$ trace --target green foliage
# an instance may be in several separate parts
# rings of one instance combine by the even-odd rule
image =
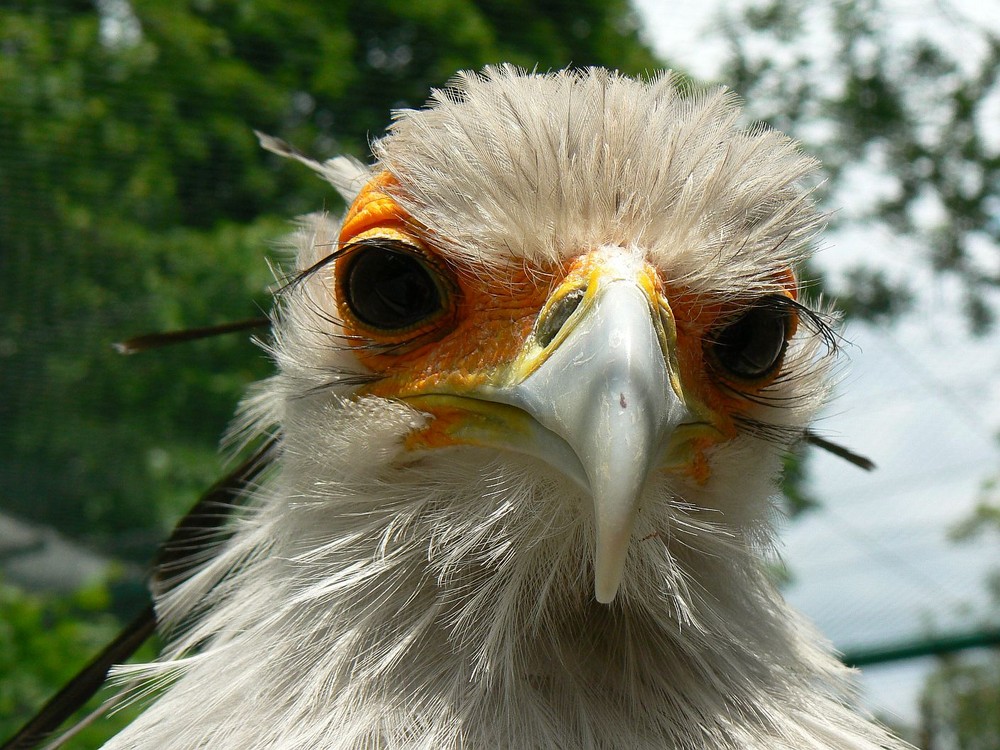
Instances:
[[[991,501],[984,498],[977,506],[971,515],[964,521],[952,530],[952,538],[958,541],[964,541],[986,532],[992,529],[996,534],[1000,534],[1000,500],[996,499]],[[994,478],[987,485],[990,489],[997,490],[998,480]]]
[[[109,345],[132,335],[252,318],[268,307],[267,287],[274,282],[266,261],[295,214],[340,207],[338,197],[307,171],[262,152],[252,129],[277,135],[322,159],[345,151],[366,158],[368,139],[384,130],[392,107],[418,106],[457,70],[506,61],[541,69],[597,63],[636,74],[658,67],[625,0],[566,2],[507,0],[356,3],[303,0],[15,0],[0,8],[0,510],[45,524],[112,557],[146,562],[175,520],[221,472],[216,445],[245,386],[271,370],[262,352],[237,335],[122,358]],[[79,599],[66,601],[25,594],[8,587],[0,590],[0,736],[10,731],[110,637],[116,625]],[[80,735],[76,747],[98,746],[98,734]]]
[[[345,151],[365,156],[367,138],[385,129],[390,107],[421,104],[431,85],[441,85],[457,70],[505,60],[545,69],[571,63],[617,65],[633,72],[655,67],[626,3],[435,2],[317,3],[306,0],[141,0],[103,0],[97,3],[19,2],[0,7],[0,280],[0,471],[5,509],[49,525],[116,555],[144,560],[180,512],[219,474],[215,445],[245,384],[269,371],[263,355],[239,336],[122,359],[110,350],[110,342],[148,331],[198,326],[255,316],[269,305],[264,291],[271,278],[264,258],[292,215],[324,207],[338,209],[337,198],[305,170],[262,153],[251,129],[274,133],[322,157]]]
[[[920,701],[921,727],[921,746],[931,750],[937,748],[955,748],[959,750],[993,750],[1000,746],[1000,648],[989,652],[942,658],[924,683]],[[1000,497],[997,479],[985,483],[982,500],[969,517],[952,529],[952,539],[961,543],[986,533],[1000,538]],[[993,615],[985,619],[995,622],[1000,613],[1000,570],[994,570],[986,582],[993,604]]]
[[[789,517],[794,518],[817,507],[819,503],[807,487],[809,452],[804,445],[800,445],[795,451],[787,454],[784,458],[782,476],[782,493],[784,501],[785,510]],[[785,578],[789,577],[791,573],[785,572]]]
[[[30,594],[0,581],[0,682],[0,739],[11,735],[79,669],[113,637],[119,627],[114,618],[104,612],[109,604],[109,593],[101,586],[88,587],[69,597]],[[69,747],[85,748],[98,746],[113,733],[128,723],[133,712],[126,710],[82,731]],[[153,650],[148,646],[144,654],[148,658]]]
[[[915,297],[910,278],[933,277],[936,283],[955,282],[963,290],[965,318],[972,333],[992,331],[1000,302],[1000,155],[996,144],[997,106],[1000,101],[1000,38],[988,30],[962,22],[959,9],[941,6],[941,22],[969,48],[958,51],[924,35],[901,40],[899,10],[880,0],[817,3],[804,0],[764,0],[727,19],[723,26],[731,54],[721,79],[745,97],[752,115],[802,140],[821,159],[827,181],[820,194],[833,197],[833,226],[866,224],[905,255],[895,267],[908,270],[897,274],[863,260],[842,274],[837,291],[845,316],[884,325],[908,310]],[[914,741],[922,748],[975,750],[1000,747],[1000,655],[993,653],[941,660],[923,688],[921,736]],[[1000,531],[1000,499],[994,479],[974,515],[953,531],[955,540]],[[794,510],[801,473],[793,458],[786,478],[786,494]],[[1000,570],[984,582],[1000,605]],[[846,212],[835,202],[845,197],[853,204]],[[856,205],[866,195],[874,195],[869,205]]]
[[[882,269],[861,266],[857,266],[846,272],[846,281],[851,295],[838,299],[838,306],[847,318],[861,319],[877,323],[886,323],[897,317],[908,309],[912,301],[912,293],[908,288],[895,285]]]
[[[745,97],[753,115],[803,140],[809,151],[820,156],[828,182],[823,192],[834,195],[841,189],[854,194],[858,178],[879,183],[865,191],[879,194],[867,208],[832,215],[833,224],[866,221],[881,226],[911,254],[911,266],[957,281],[964,293],[964,309],[970,330],[982,334],[994,326],[1000,289],[1000,223],[996,219],[1000,196],[1000,155],[995,144],[996,106],[1000,98],[1000,38],[941,9],[941,22],[966,43],[961,54],[923,35],[902,40],[895,12],[880,0],[816,3],[803,0],[768,0],[726,21],[723,29],[732,52],[722,78]],[[861,262],[835,291],[848,303],[844,311],[856,318],[883,323],[907,309],[912,297],[908,279],[890,276]]]
[[[953,658],[943,659],[924,685],[920,700],[922,745],[926,748],[955,748],[959,750],[994,750],[1000,746],[1000,653],[994,653],[981,658]]]

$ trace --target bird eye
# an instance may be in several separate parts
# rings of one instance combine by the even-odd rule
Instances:
[[[771,374],[778,365],[784,353],[791,324],[791,311],[784,297],[768,297],[758,301],[752,308],[733,321],[726,324],[712,334],[707,344],[713,359],[728,375],[747,380],[759,379]]]
[[[404,242],[382,238],[358,241],[352,249],[340,283],[344,302],[358,321],[374,329],[386,332],[397,332],[412,328],[441,313],[445,309],[446,294],[439,275],[417,252]]]

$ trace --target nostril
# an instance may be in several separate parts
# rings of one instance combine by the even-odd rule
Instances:
[[[539,322],[536,328],[535,337],[540,346],[547,347],[553,340],[577,308],[585,295],[585,289],[574,289],[566,294],[552,306],[544,317]]]

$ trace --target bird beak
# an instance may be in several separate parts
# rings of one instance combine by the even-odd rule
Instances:
[[[614,600],[621,580],[632,531],[646,479],[662,457],[664,447],[678,424],[692,419],[671,379],[661,335],[663,329],[654,323],[659,317],[644,289],[627,279],[614,279],[595,290],[592,301],[583,299],[578,319],[565,322],[570,328],[532,373],[514,386],[496,393],[496,399],[520,408],[569,446],[582,470],[556,452],[552,457],[566,474],[582,478],[593,499],[596,534],[595,561],[595,597],[604,604]]]
[[[604,604],[613,601],[620,586],[631,537],[646,481],[652,471],[683,460],[685,440],[678,440],[678,426],[705,422],[696,418],[685,403],[674,361],[673,321],[665,302],[656,294],[649,280],[629,267],[625,270],[591,272],[585,286],[565,284],[554,292],[540,314],[535,334],[503,375],[449,400],[453,408],[476,412],[476,418],[451,422],[450,430],[463,432],[454,442],[488,444],[537,456],[576,482],[592,497],[595,527],[595,597]],[[425,398],[409,399],[440,416],[442,404],[439,396],[433,405]],[[566,297],[572,292],[579,301],[567,316]],[[550,331],[539,341],[538,330]],[[558,321],[546,323],[554,315]]]

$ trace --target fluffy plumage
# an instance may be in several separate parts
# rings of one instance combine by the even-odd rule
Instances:
[[[653,471],[644,485],[617,595],[608,605],[594,600],[595,519],[587,492],[541,457],[474,444],[411,452],[406,441],[436,417],[367,387],[380,378],[344,321],[330,269],[337,269],[341,222],[320,214],[304,220],[294,241],[300,274],[279,297],[272,351],[279,373],[253,389],[237,431],[242,435],[278,431],[281,458],[232,523],[235,534],[185,580],[172,582],[157,604],[170,643],[159,663],[121,669],[122,676],[166,689],[108,748],[331,748],[559,748],[866,749],[903,747],[851,709],[850,675],[815,631],[785,604],[766,571],[772,548],[772,497],[782,457],[827,393],[829,339],[819,318],[803,308],[776,378],[730,399],[733,430],[704,452],[705,472]],[[689,94],[669,75],[642,82],[600,70],[533,75],[503,68],[459,76],[423,110],[399,112],[389,134],[373,145],[377,161],[370,169],[343,158],[313,165],[351,202],[371,177],[388,171],[395,179],[384,189],[427,243],[461,274],[506,294],[512,267],[544,275],[588,249],[653,266],[668,286],[695,300],[690,310],[777,294],[787,285],[787,269],[802,260],[820,221],[799,182],[815,165],[775,131],[738,129],[735,98],[724,90]]]

